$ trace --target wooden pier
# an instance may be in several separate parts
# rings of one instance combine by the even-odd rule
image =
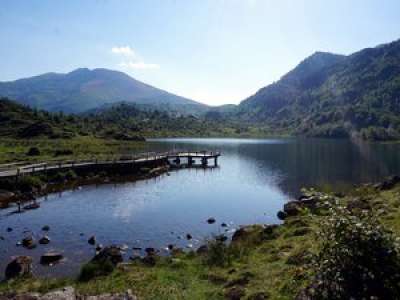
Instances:
[[[118,157],[106,158],[95,158],[84,160],[52,161],[33,163],[12,163],[0,165],[0,179],[12,178],[37,173],[52,171],[58,171],[75,170],[85,168],[96,167],[96,169],[101,169],[102,167],[123,166],[129,168],[135,168],[148,165],[165,163],[174,166],[180,167],[184,166],[189,167],[193,167],[197,166],[204,167],[209,167],[209,160],[213,161],[215,167],[218,165],[218,157],[221,155],[219,151],[188,151],[183,151],[164,152],[162,153],[151,152],[129,155],[122,155]]]

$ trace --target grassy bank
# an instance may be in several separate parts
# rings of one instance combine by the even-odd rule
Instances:
[[[117,292],[131,289],[142,299],[217,299],[232,298],[236,295],[244,299],[294,299],[296,295],[310,283],[313,273],[310,263],[312,257],[320,252],[321,242],[317,237],[321,222],[327,219],[326,210],[303,207],[286,217],[282,226],[271,226],[255,225],[246,227],[236,234],[233,242],[228,245],[210,239],[206,253],[182,253],[178,251],[170,257],[157,257],[153,267],[140,260],[120,265],[110,275],[95,277],[88,281],[81,281],[73,279],[57,280],[23,279],[0,284],[0,293],[15,292],[38,291],[43,292],[67,285],[73,285],[81,294],[98,294],[108,292]],[[318,194],[320,202],[328,201],[379,213],[380,220],[385,227],[393,231],[395,235],[400,235],[400,185],[381,190],[369,184],[352,190],[346,195],[339,198],[334,195]]]
[[[6,163],[22,161],[32,161],[30,162],[41,161],[75,159],[82,159],[96,157],[104,157],[126,153],[132,153],[144,151],[145,147],[145,142],[127,141],[119,141],[106,139],[102,139],[89,136],[80,136],[68,139],[50,139],[46,138],[26,139],[22,139],[4,138],[0,139],[0,163]],[[35,155],[30,155],[29,150],[36,147],[40,152]]]

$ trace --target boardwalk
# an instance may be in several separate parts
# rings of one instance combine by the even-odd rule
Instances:
[[[132,155],[126,155],[111,159],[101,159],[95,158],[88,160],[52,161],[32,164],[16,163],[12,163],[0,165],[0,178],[4,178],[20,176],[53,170],[57,170],[76,169],[82,167],[98,166],[117,165],[134,165],[162,161],[176,165],[181,165],[182,160],[185,159],[188,166],[194,165],[195,159],[200,159],[201,165],[206,167],[208,164],[208,160],[214,160],[214,164],[216,167],[218,158],[221,154],[217,151],[199,151],[195,152],[191,151],[176,151],[174,152],[169,152],[159,153],[151,152]]]

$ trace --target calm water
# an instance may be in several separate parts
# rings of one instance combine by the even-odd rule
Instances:
[[[133,253],[132,247],[155,247],[166,253],[165,246],[172,244],[187,248],[196,247],[213,234],[223,233],[225,229],[219,225],[223,222],[228,223],[230,232],[241,224],[262,223],[277,223],[276,213],[288,199],[296,196],[302,186],[334,186],[341,189],[354,183],[376,181],[390,174],[400,173],[400,144],[355,144],[345,140],[283,139],[253,140],[249,139],[170,139],[166,140],[154,140],[148,143],[149,150],[158,151],[177,149],[204,150],[220,150],[223,154],[219,161],[219,168],[209,170],[189,169],[175,171],[157,178],[131,183],[112,185],[90,186],[49,196],[41,200],[41,209],[20,214],[10,214],[15,208],[0,210],[0,236],[5,237],[0,242],[0,277],[4,273],[4,269],[11,256],[23,254],[33,256],[37,263],[41,254],[51,249],[63,252],[66,258],[64,262],[52,267],[35,266],[35,272],[43,276],[60,276],[77,274],[80,264],[89,260],[94,254],[94,248],[87,243],[88,236],[95,235],[100,244],[125,244],[130,247],[125,256],[127,260]],[[50,244],[45,246],[39,245],[34,251],[15,246],[17,241],[22,239],[27,230],[31,231],[38,240],[43,234],[41,227],[47,224],[52,228],[48,234],[52,240]],[[218,221],[211,226],[205,221],[212,216]],[[188,232],[194,237],[189,242],[185,236]],[[6,232],[7,227],[13,227],[11,234]]]

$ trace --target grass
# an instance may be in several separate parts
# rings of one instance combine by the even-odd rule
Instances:
[[[299,215],[287,218],[282,226],[275,228],[272,235],[268,235],[260,225],[251,226],[247,235],[238,241],[233,242],[228,246],[216,245],[208,255],[201,255],[193,253],[185,253],[170,257],[161,257],[154,267],[147,266],[140,262],[134,262],[120,266],[108,276],[98,277],[86,282],[71,279],[63,280],[54,280],[26,279],[0,284],[0,292],[22,291],[36,291],[43,292],[67,285],[73,285],[80,293],[92,295],[113,292],[121,292],[130,289],[142,299],[224,299],[227,292],[233,287],[242,289],[245,293],[244,299],[250,299],[259,293],[263,293],[271,299],[293,299],[301,289],[308,285],[310,272],[307,264],[309,255],[318,251],[319,244],[315,234],[318,228],[319,218],[324,218],[323,214],[310,214],[305,211]],[[400,185],[388,191],[377,191],[369,186],[354,189],[339,201],[346,202],[356,197],[366,200],[375,212],[381,213],[381,218],[384,225],[400,236]]]
[[[4,138],[0,139],[0,164],[5,163],[26,161],[30,162],[56,160],[75,159],[83,159],[95,157],[101,157],[117,155],[127,153],[142,152],[145,144],[142,142],[118,141],[101,139],[88,136],[80,136],[69,139],[28,139],[24,140],[8,138]],[[31,147],[37,147],[41,154],[37,156],[28,156],[27,153]],[[56,152],[70,152],[64,150],[71,150],[72,154],[58,156]]]

